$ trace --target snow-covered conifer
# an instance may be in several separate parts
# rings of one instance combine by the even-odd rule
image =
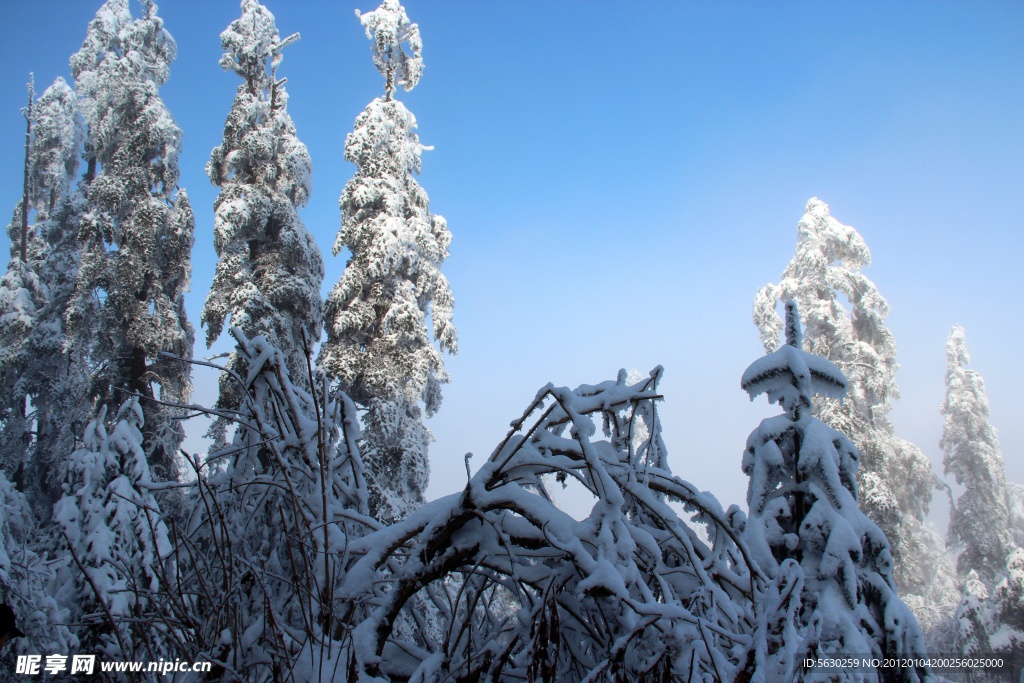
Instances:
[[[902,596],[929,596],[926,604],[950,612],[957,599],[952,567],[934,533],[929,532],[924,522],[937,480],[925,455],[913,444],[897,437],[888,416],[892,401],[898,397],[895,338],[883,323],[891,308],[871,280],[859,271],[872,262],[869,250],[859,232],[832,217],[826,204],[812,197],[798,226],[798,239],[795,256],[784,271],[779,285],[770,284],[757,291],[752,313],[767,352],[778,345],[783,322],[776,311],[777,301],[796,300],[806,323],[805,342],[807,350],[834,363],[848,379],[846,399],[823,397],[815,399],[814,414],[827,425],[849,436],[860,454],[861,463],[857,478],[861,509],[883,530],[889,540],[895,563],[893,574]],[[852,309],[848,311],[841,298],[847,299]]]
[[[332,250],[336,256],[345,248],[352,254],[342,276],[327,298],[325,317],[327,335],[318,363],[367,411],[363,435],[372,513],[380,520],[400,519],[422,502],[428,474],[427,448],[431,437],[422,424],[422,412],[429,418],[441,405],[441,384],[448,381],[441,352],[457,353],[457,332],[452,320],[453,296],[440,267],[447,257],[451,236],[442,217],[430,213],[428,197],[413,176],[420,171],[422,146],[415,132],[416,118],[392,96],[398,84],[411,91],[422,73],[421,42],[417,25],[410,22],[397,0],[387,0],[375,11],[359,16],[373,42],[374,61],[385,79],[385,97],[374,100],[356,120],[354,130],[346,139],[345,158],[358,166],[341,197],[342,225]],[[405,53],[402,44],[407,42],[413,55]],[[427,326],[428,315],[432,323],[433,340]]]
[[[916,619],[898,597],[892,575],[892,557],[885,534],[858,508],[856,474],[860,463],[858,450],[844,434],[828,426],[812,415],[814,393],[839,401],[847,391],[847,379],[834,363],[802,350],[803,343],[797,304],[791,300],[786,303],[785,342],[776,351],[755,361],[744,373],[740,385],[753,398],[764,393],[786,411],[783,415],[765,419],[748,438],[742,468],[750,478],[747,497],[749,514],[744,535],[753,558],[770,579],[756,600],[757,625],[739,681],[829,680],[827,672],[805,672],[802,660],[845,656],[857,653],[879,657],[912,657],[925,655],[924,640]],[[911,667],[898,671],[878,670],[884,680],[918,681],[930,678],[926,667]],[[847,670],[841,680],[859,680],[857,673]]]
[[[307,231],[296,211],[309,200],[312,166],[306,147],[299,141],[287,109],[288,96],[276,74],[283,47],[299,38],[297,34],[281,40],[272,14],[255,0],[242,0],[243,15],[220,35],[225,53],[220,63],[225,70],[231,69],[243,79],[226,122],[223,143],[214,149],[206,169],[212,183],[222,189],[215,203],[215,248],[220,260],[203,312],[209,346],[220,334],[227,318],[248,337],[262,336],[285,354],[292,382],[308,389],[304,332],[311,345],[320,339],[323,320],[323,303],[319,293],[324,274],[322,255],[312,235]],[[235,382],[227,374],[222,378],[219,408],[235,409],[242,401]],[[236,352],[226,366],[239,374],[248,374]],[[215,431],[223,439],[224,421],[217,421]]]
[[[80,223],[79,238],[82,248],[77,293],[67,317],[77,339],[92,339],[93,391],[112,413],[130,394],[153,398],[156,384],[163,402],[182,402],[190,393],[190,365],[159,356],[166,351],[185,358],[191,357],[194,335],[185,313],[183,293],[188,286],[194,219],[185,191],[177,187],[182,132],[159,96],[159,87],[165,83],[177,48],[151,0],[143,1],[144,17],[133,20],[126,0],[107,0],[90,24],[83,46],[70,60],[80,107],[87,126],[86,150],[87,211]],[[173,480],[178,474],[176,455],[183,433],[171,410],[145,399],[145,451],[156,477]]]
[[[20,488],[29,492],[42,518],[47,520],[59,486],[59,461],[71,452],[55,442],[59,434],[70,435],[75,422],[72,403],[85,400],[84,364],[71,362],[66,347],[64,317],[77,274],[77,246],[75,222],[82,209],[82,196],[70,188],[77,171],[83,134],[74,91],[59,76],[31,108],[31,138],[27,151],[24,195],[34,219],[30,222],[19,204],[9,230],[12,240],[12,259],[8,273],[0,282],[0,333],[4,341],[3,368],[7,396],[20,403],[5,422],[3,435],[5,470],[16,473]],[[27,238],[28,263],[20,263],[21,237]],[[26,396],[30,398],[35,413],[23,415]],[[27,423],[35,421],[34,440],[26,437]]]
[[[0,435],[0,470],[20,480],[30,437],[30,425],[26,413],[26,394],[19,382],[23,360],[23,346],[34,324],[37,310],[45,302],[46,292],[38,276],[38,262],[45,253],[45,245],[34,229],[29,230],[29,219],[31,191],[31,137],[34,97],[34,78],[30,76],[28,87],[28,107],[22,110],[26,120],[26,135],[24,165],[23,198],[16,207],[7,231],[11,241],[11,256],[7,272],[0,280],[0,386],[3,396],[0,400],[0,418],[3,422],[3,429]]]
[[[112,659],[136,659],[136,653],[158,654],[165,651],[161,636],[151,625],[132,620],[147,608],[147,594],[158,591],[171,547],[159,505],[151,492],[152,480],[143,448],[144,417],[138,398],[132,398],[123,404],[111,425],[105,425],[106,406],[102,406],[96,419],[86,427],[82,446],[71,455],[63,497],[54,505],[53,516],[58,532],[58,554],[65,562],[58,577],[58,598],[73,611],[73,617],[83,624],[78,634],[84,648],[94,647]]]
[[[89,345],[84,340],[72,341],[68,334],[66,315],[76,290],[79,263],[78,224],[86,210],[85,193],[71,185],[77,173],[84,134],[74,91],[59,76],[38,101],[35,110],[32,168],[34,203],[40,235],[46,241],[46,256],[39,266],[39,275],[47,293],[46,303],[37,313],[37,319],[25,346],[22,381],[34,407],[35,438],[23,484],[24,490],[31,491],[39,517],[48,521],[50,512],[59,495],[65,460],[74,449],[74,441],[90,418],[91,404],[87,396],[90,371],[88,364]]]
[[[1009,515],[1004,467],[996,431],[989,421],[990,410],[982,377],[975,371],[965,367],[970,361],[966,346],[963,328],[956,324],[952,329],[946,345],[947,367],[945,400],[940,410],[944,417],[943,433],[940,445],[944,453],[944,468],[965,490],[952,508],[947,543],[960,551],[956,566],[963,576],[973,569],[989,588],[1005,568],[1006,559],[1013,549],[1013,541],[1009,526]]]

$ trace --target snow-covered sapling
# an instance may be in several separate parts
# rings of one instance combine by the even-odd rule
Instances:
[[[862,463],[856,474],[860,508],[886,533],[894,559],[894,577],[902,596],[911,596],[920,613],[950,613],[957,599],[956,578],[940,535],[924,522],[937,480],[925,455],[913,444],[897,437],[888,416],[894,399],[898,398],[896,347],[894,337],[883,323],[891,308],[872,281],[860,271],[871,264],[871,252],[857,230],[834,219],[825,203],[812,197],[799,223],[796,252],[777,285],[771,283],[757,291],[752,312],[767,353],[777,348],[784,322],[775,309],[780,302],[796,300],[802,312],[807,350],[834,363],[848,379],[845,399],[819,396],[814,399],[814,415],[829,426],[846,434],[858,449]]]
[[[785,414],[764,420],[749,437],[743,457],[743,470],[750,478],[747,497],[749,515],[744,535],[752,557],[771,580],[756,596],[757,628],[739,679],[743,681],[794,681],[827,680],[837,672],[805,670],[803,660],[855,654],[877,657],[912,657],[925,655],[924,641],[915,617],[897,596],[892,576],[892,558],[885,534],[858,508],[856,474],[860,463],[858,451],[844,434],[826,425],[811,414],[814,394],[840,400],[847,391],[847,379],[834,363],[804,351],[797,303],[786,301],[785,342],[776,351],[753,362],[744,373],[740,385],[753,398],[763,393],[783,407]],[[930,678],[928,668],[915,666],[899,670],[878,668],[879,680],[920,681]],[[875,672],[841,671],[842,680],[874,680]]]
[[[165,634],[153,628],[153,623],[136,619],[149,610],[150,595],[159,592],[171,546],[159,504],[153,496],[151,471],[143,450],[144,416],[138,398],[133,398],[123,404],[114,420],[106,424],[106,406],[86,429],[82,445],[71,457],[63,496],[53,508],[58,540],[57,547],[64,564],[58,576],[59,597],[72,611],[73,618],[81,624],[79,636],[85,649],[95,648],[111,658],[134,659],[143,653],[166,654]]]

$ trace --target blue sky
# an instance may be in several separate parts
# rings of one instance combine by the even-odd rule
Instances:
[[[938,464],[945,366],[944,342],[953,323],[964,325],[974,368],[984,376],[1010,479],[1024,484],[1023,306],[1024,200],[1024,4],[1017,2],[463,2],[407,1],[404,7],[423,32],[426,71],[415,91],[398,95],[416,115],[425,151],[420,181],[454,236],[444,269],[455,295],[461,354],[445,359],[452,377],[441,412],[428,423],[434,434],[430,498],[456,490],[464,483],[463,453],[473,451],[479,466],[542,384],[575,385],[613,378],[618,369],[666,367],[661,414],[673,470],[727,504],[744,502],[746,479],[739,470],[742,444],[761,418],[777,412],[762,399],[752,405],[738,386],[742,370],[763,351],[750,316],[756,288],[777,280],[794,252],[797,223],[809,198],[819,196],[840,221],[859,229],[875,261],[866,272],[893,307],[888,322],[899,347],[901,398],[892,414],[898,435],[913,441]],[[337,199],[355,167],[343,159],[344,139],[358,113],[384,89],[354,9],[373,10],[376,5],[293,0],[268,4],[283,36],[298,31],[303,39],[288,48],[278,74],[287,77],[291,114],[314,163],[313,196],[302,217],[326,254],[325,294],[341,274],[345,259],[329,257],[340,218]],[[216,266],[212,238],[214,191],[203,168],[220,136],[239,78],[219,68],[219,33],[241,13],[237,2],[165,0],[159,10],[180,51],[162,95],[184,133],[181,186],[187,188],[196,216],[193,282],[186,304],[195,325]],[[12,210],[21,193],[24,85],[31,70],[40,92],[59,74],[70,80],[68,57],[79,48],[98,1],[5,2],[0,49],[0,206]],[[197,371],[196,400],[211,402],[216,380]]]

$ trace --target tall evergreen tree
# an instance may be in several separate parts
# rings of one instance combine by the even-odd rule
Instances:
[[[320,339],[324,307],[319,293],[325,270],[320,250],[296,211],[307,202],[311,191],[312,164],[305,146],[298,139],[287,109],[288,96],[283,87],[286,79],[276,80],[276,69],[281,60],[281,48],[299,38],[297,33],[281,41],[273,15],[255,0],[242,0],[243,15],[220,35],[225,53],[219,64],[243,78],[226,122],[223,143],[213,150],[206,170],[213,184],[222,189],[215,203],[215,247],[220,260],[203,312],[209,346],[220,334],[227,318],[249,338],[262,336],[285,354],[290,375],[298,386],[309,389],[304,333],[310,345]],[[221,380],[219,408],[237,409],[241,401],[237,384],[226,374]],[[244,357],[235,351],[226,366],[245,377]],[[225,424],[222,419],[215,424],[214,433],[223,443]]]
[[[85,147],[87,194],[87,212],[81,220],[79,235],[82,251],[76,298],[67,316],[77,340],[92,339],[91,358],[96,367],[91,388],[99,404],[114,412],[130,394],[154,399],[157,384],[162,402],[185,402],[190,392],[190,367],[185,363],[160,356],[163,351],[190,358],[194,336],[185,312],[183,294],[189,282],[194,219],[185,191],[177,187],[181,132],[159,95],[159,88],[167,79],[177,48],[151,0],[143,0],[144,17],[133,20],[126,0],[107,0],[90,24],[83,46],[70,60],[80,104],[88,130]],[[174,410],[144,399],[144,450],[157,478],[174,479],[179,474],[175,456],[183,435]]]
[[[763,393],[785,410],[785,414],[766,419],[748,438],[742,468],[750,478],[747,500],[750,512],[744,535],[753,558],[772,580],[756,600],[757,627],[745,666],[736,681],[862,680],[851,670],[845,673],[804,671],[803,660],[847,656],[858,653],[879,658],[923,656],[925,652],[922,632],[910,611],[897,596],[889,544],[879,527],[858,508],[856,474],[859,464],[859,452],[846,436],[813,416],[812,398],[815,393],[840,400],[847,391],[847,380],[834,363],[804,351],[797,303],[786,302],[785,343],[774,352],[755,361],[744,373],[740,385],[753,398]],[[930,677],[926,666],[876,670],[879,681],[920,681]],[[868,673],[863,680],[874,680]]]
[[[776,312],[777,301],[797,300],[806,321],[805,342],[810,352],[832,361],[848,377],[849,389],[844,399],[820,397],[815,400],[814,414],[827,425],[849,436],[859,451],[862,465],[856,475],[860,509],[887,534],[895,562],[894,577],[902,595],[916,606],[924,621],[925,603],[950,611],[957,600],[955,578],[939,537],[924,524],[937,480],[925,455],[913,444],[895,436],[888,414],[899,391],[894,377],[898,367],[894,337],[883,323],[891,308],[871,281],[859,271],[872,262],[868,247],[857,231],[831,217],[826,204],[812,197],[799,224],[796,252],[778,285],[770,284],[757,291],[752,314],[767,352],[777,346],[784,323]],[[848,301],[852,309],[848,312],[840,297]]]
[[[448,381],[441,352],[457,353],[457,332],[452,320],[453,296],[440,267],[447,256],[451,237],[443,217],[430,213],[428,197],[413,176],[420,171],[422,146],[415,132],[416,119],[393,95],[398,85],[409,91],[417,84],[423,69],[419,31],[396,0],[386,0],[377,10],[359,17],[373,43],[374,62],[385,79],[385,96],[374,100],[356,120],[354,131],[346,137],[345,159],[358,165],[356,175],[346,186],[341,197],[342,225],[332,250],[336,256],[346,247],[351,255],[342,276],[327,298],[325,320],[328,335],[318,362],[365,410],[362,452],[366,461],[371,511],[381,521],[400,519],[422,502],[428,476],[427,448],[431,437],[421,420],[424,411],[429,418],[441,405],[441,384]],[[428,314],[432,322],[434,347],[427,325]],[[402,44],[407,42],[413,55],[405,53]]]
[[[946,397],[940,410],[944,417],[943,435],[940,444],[944,454],[944,468],[965,490],[952,508],[948,534],[948,544],[960,551],[956,567],[963,576],[973,569],[989,588],[1004,570],[1007,557],[1014,548],[1010,527],[1004,466],[996,431],[989,421],[990,410],[982,377],[976,371],[963,367],[970,362],[962,326],[954,325],[946,345],[947,364]]]
[[[11,240],[10,259],[7,272],[0,280],[0,378],[0,417],[3,421],[3,429],[0,435],[0,470],[19,481],[23,475],[23,469],[30,440],[30,424],[26,409],[26,391],[20,380],[24,362],[24,346],[35,323],[38,311],[45,303],[46,293],[38,274],[39,263],[45,256],[45,243],[34,228],[30,229],[29,220],[31,189],[31,138],[34,97],[34,78],[30,78],[28,86],[28,107],[23,110],[26,121],[23,197],[16,207],[7,231]]]
[[[18,414],[4,424],[4,461],[16,462],[22,470],[16,478],[22,489],[28,492],[42,519],[49,519],[49,511],[58,496],[63,460],[71,452],[74,434],[81,431],[88,408],[86,397],[88,370],[79,349],[68,346],[65,316],[76,283],[78,267],[77,221],[84,210],[84,195],[72,186],[77,174],[83,132],[74,91],[59,76],[35,103],[31,113],[31,139],[27,151],[24,196],[33,215],[31,222],[20,204],[9,230],[12,238],[12,266],[0,283],[0,298],[3,310],[0,325],[5,342],[3,363],[10,396],[24,404],[27,395],[35,411],[21,421]],[[20,257],[23,238],[29,261],[22,265]],[[26,438],[28,423],[34,422],[34,438]]]

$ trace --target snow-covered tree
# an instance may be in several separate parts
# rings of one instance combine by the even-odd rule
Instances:
[[[860,453],[861,465],[856,477],[861,509],[882,529],[889,540],[895,563],[893,573],[901,594],[915,603],[950,612],[957,599],[952,568],[936,533],[929,531],[924,521],[937,480],[925,455],[913,444],[897,437],[888,416],[892,401],[898,397],[895,338],[883,323],[891,308],[873,283],[860,270],[871,263],[870,251],[859,233],[830,216],[828,205],[812,197],[799,224],[796,252],[777,285],[771,283],[757,291],[752,314],[767,352],[778,346],[783,323],[776,310],[777,301],[797,300],[806,324],[805,341],[807,350],[834,363],[849,380],[846,398],[820,397],[815,400],[813,414],[830,427],[848,435]]]
[[[0,471],[0,603],[11,606],[19,626],[25,636],[10,647],[18,655],[42,655],[68,651],[79,643],[67,627],[68,611],[61,608],[47,591],[55,575],[52,565],[32,549],[40,544],[39,531],[30,505],[25,495],[15,489],[14,485]],[[5,669],[7,657],[0,660],[0,679],[15,680],[15,671]]]
[[[34,228],[30,230],[29,221],[31,190],[31,137],[34,97],[34,77],[28,83],[28,107],[23,110],[27,124],[24,165],[23,198],[16,207],[7,231],[11,241],[10,258],[7,272],[0,280],[0,388],[4,396],[0,400],[0,417],[3,421],[3,429],[0,435],[0,470],[19,481],[23,474],[23,469],[30,440],[31,428],[26,409],[26,391],[19,383],[24,361],[23,347],[35,323],[38,309],[45,304],[46,292],[38,273],[38,263],[45,254],[45,245]]]
[[[80,624],[78,636],[85,650],[97,650],[116,660],[137,659],[144,654],[155,659],[166,653],[165,634],[135,618],[148,609],[148,594],[159,590],[172,549],[159,506],[151,490],[153,484],[143,447],[144,416],[137,397],[123,403],[112,425],[105,424],[106,406],[102,406],[96,419],[86,427],[82,446],[71,455],[63,497],[54,505],[53,514],[58,534],[57,553],[65,562],[58,575],[58,599],[73,611],[73,618]]]
[[[948,538],[949,545],[960,551],[957,566],[962,576],[974,570],[989,588],[1005,568],[1006,559],[1014,547],[1010,529],[1004,466],[996,431],[989,421],[990,410],[982,377],[975,371],[965,367],[970,361],[962,326],[954,325],[946,345],[947,367],[945,400],[940,410],[944,417],[943,433],[940,445],[944,453],[944,467],[947,475],[952,474],[965,489],[951,511]]]
[[[744,536],[755,562],[771,579],[757,598],[757,625],[739,681],[876,680],[925,681],[931,676],[927,668],[881,669],[869,673],[846,670],[838,680],[829,677],[837,672],[804,670],[802,660],[845,656],[857,653],[880,658],[924,656],[926,646],[914,615],[899,599],[892,576],[892,557],[885,534],[858,507],[856,474],[861,461],[857,449],[846,436],[813,416],[812,397],[817,394],[840,401],[848,389],[847,379],[834,363],[802,350],[803,342],[797,304],[791,300],[786,303],[785,342],[774,352],[755,361],[744,373],[740,385],[753,398],[764,393],[786,411],[783,415],[765,419],[748,438],[742,468],[750,478],[747,497],[749,515]]]
[[[9,230],[12,238],[12,266],[0,283],[5,375],[10,392],[24,406],[25,396],[29,397],[35,412],[25,416],[19,411],[5,423],[3,439],[5,446],[19,446],[12,451],[6,448],[6,461],[20,460],[12,470],[23,467],[16,478],[23,491],[28,491],[41,518],[47,520],[53,503],[59,495],[60,467],[72,450],[73,434],[85,425],[81,421],[88,408],[85,364],[68,345],[64,318],[77,278],[77,221],[84,208],[84,197],[71,187],[76,176],[83,133],[74,91],[59,76],[31,108],[31,139],[28,148],[24,193],[34,220],[31,225],[20,204]],[[21,265],[18,222],[23,230],[29,262]],[[34,439],[17,434],[34,421]]]
[[[66,459],[74,449],[74,442],[89,420],[92,407],[87,395],[90,372],[88,357],[89,345],[82,340],[72,344],[65,315],[76,292],[79,261],[78,225],[87,208],[84,193],[72,185],[77,173],[84,134],[74,91],[60,77],[44,92],[35,109],[32,173],[36,215],[41,236],[46,242],[46,256],[39,268],[40,277],[48,295],[25,346],[24,372],[21,380],[34,406],[35,438],[25,478],[25,490],[32,491],[38,513],[46,520],[59,494]]]
[[[305,146],[299,141],[287,109],[288,96],[276,74],[282,48],[300,37],[296,34],[281,40],[272,14],[255,0],[242,0],[243,15],[220,35],[225,52],[219,64],[243,78],[226,122],[223,143],[214,149],[206,169],[212,183],[222,189],[215,203],[215,248],[220,259],[203,312],[209,346],[220,334],[227,318],[249,338],[261,336],[284,353],[293,382],[308,390],[304,335],[311,345],[320,339],[323,320],[323,303],[319,293],[325,270],[320,250],[296,211],[306,203],[311,191],[312,164]],[[218,407],[233,410],[242,400],[236,383],[227,375],[222,376]],[[226,366],[242,376],[248,374],[236,352]],[[222,446],[225,423],[219,419],[214,430]]]
[[[77,293],[67,316],[75,338],[92,340],[91,357],[95,368],[92,391],[111,413],[131,394],[154,399],[157,384],[161,401],[182,402],[190,393],[190,365],[160,356],[169,351],[180,357],[191,357],[194,335],[185,313],[183,294],[189,282],[194,219],[185,191],[177,187],[182,133],[158,93],[166,80],[177,48],[151,0],[143,0],[143,18],[133,20],[126,0],[107,0],[90,24],[83,46],[70,60],[80,107],[87,126],[86,149],[87,212],[80,222],[78,237],[82,247]],[[146,399],[141,403],[145,416],[144,449],[156,477],[173,480],[178,474],[176,456],[183,432],[172,410]]]
[[[363,455],[366,460],[372,514],[381,520],[401,519],[422,502],[428,476],[427,449],[431,436],[422,423],[422,412],[429,418],[441,405],[441,384],[448,381],[441,352],[457,353],[457,332],[452,320],[453,296],[440,267],[447,256],[451,237],[443,217],[430,213],[428,197],[413,176],[420,171],[422,146],[415,132],[416,119],[393,95],[397,85],[411,91],[422,73],[421,41],[417,25],[410,22],[397,0],[387,0],[375,11],[359,16],[373,42],[374,63],[385,78],[385,96],[374,100],[356,120],[354,131],[346,137],[345,159],[356,164],[358,170],[341,195],[342,225],[332,250],[335,255],[347,248],[351,255],[342,276],[327,298],[325,317],[327,335],[318,362],[366,412],[363,433]],[[433,325],[433,342],[427,324],[428,315]],[[402,44],[407,42],[413,55],[405,53]]]
[[[970,570],[965,581],[963,596],[956,612],[956,631],[955,642],[958,651],[964,654],[1001,654],[1013,661],[1014,655],[1024,649],[1024,550],[1016,548],[1008,556],[1003,576],[990,592],[975,570]]]

